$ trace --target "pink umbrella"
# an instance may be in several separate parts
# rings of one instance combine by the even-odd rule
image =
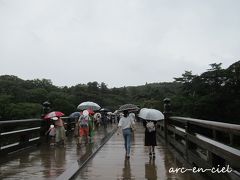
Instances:
[[[60,117],[64,115],[65,114],[59,111],[54,111],[52,112],[51,112],[45,115],[44,118],[45,119],[49,119],[55,117]]]

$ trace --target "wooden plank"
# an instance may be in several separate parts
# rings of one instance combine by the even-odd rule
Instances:
[[[35,128],[30,128],[24,129],[13,131],[6,132],[2,132],[0,135],[1,136],[4,138],[7,136],[14,136],[18,135],[19,136],[23,134],[30,133],[39,132],[41,128],[42,127],[33,127]]]
[[[197,167],[206,169],[210,169],[214,166],[208,164],[204,159],[202,159],[199,157],[194,153],[190,151],[188,154],[189,156],[189,160],[192,162],[190,162],[193,166],[197,166]],[[228,179],[234,180],[238,180],[239,178],[239,177],[233,170],[233,172],[225,174],[219,173],[221,174],[216,173],[206,172],[207,175],[212,178],[217,180],[218,179],[225,180],[223,179],[230,180]]]
[[[177,128],[172,126],[168,126],[168,130],[169,130],[182,137],[185,138],[186,134],[186,133]]]
[[[190,141],[198,146],[199,146],[204,149],[206,149],[211,152],[212,152],[222,158],[229,162],[233,165],[236,167],[234,168],[240,168],[240,150],[236,149],[218,142],[212,140],[207,138],[209,140],[207,143],[206,139],[200,139],[192,135],[188,134],[187,137]]]
[[[34,146],[38,144],[40,139],[34,139],[36,140],[29,141],[23,142],[25,143],[20,143],[20,142],[12,144],[12,146],[6,146],[6,148],[2,147],[0,147],[4,149],[0,149],[0,153],[2,154],[6,154],[13,153],[13,152],[21,150],[29,147]]]
[[[170,117],[171,120],[176,121],[183,123],[188,122],[192,124],[207,128],[212,129],[218,130],[224,132],[229,133],[231,132],[233,134],[240,135],[240,125],[233,124],[227,123],[218,122],[214,121],[210,121],[197,119],[181,117],[171,116],[173,117]]]

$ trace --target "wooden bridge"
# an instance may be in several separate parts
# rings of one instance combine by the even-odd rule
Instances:
[[[151,160],[148,156],[147,149],[144,145],[144,129],[140,121],[137,124],[137,129],[134,134],[130,160],[125,159],[124,155],[123,142],[122,136],[118,136],[115,132],[117,124],[109,124],[107,128],[99,128],[92,143],[77,147],[71,131],[73,123],[71,123],[66,116],[65,122],[68,124],[67,143],[66,147],[50,147],[46,140],[44,133],[46,129],[46,121],[39,119],[8,121],[0,121],[0,179],[80,179],[187,179],[191,180],[198,179],[240,179],[240,125],[229,124],[203,120],[171,116],[171,113],[166,108],[164,121],[160,121],[157,126],[158,144],[156,151],[156,158]]]

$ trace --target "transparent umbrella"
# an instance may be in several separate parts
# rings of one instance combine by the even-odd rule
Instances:
[[[96,103],[89,101],[84,102],[80,103],[77,107],[77,109],[81,110],[85,110],[90,109],[94,111],[96,111],[100,109],[101,107]]]
[[[150,120],[154,121],[163,120],[164,118],[164,116],[162,112],[158,110],[154,109],[142,108],[140,111],[138,116],[143,119],[146,120]]]

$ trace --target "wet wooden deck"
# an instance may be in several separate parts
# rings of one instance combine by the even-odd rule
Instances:
[[[121,179],[149,179],[153,180],[158,179],[196,180],[200,179],[192,173],[176,174],[171,174],[168,172],[170,167],[183,167],[184,165],[178,161],[175,155],[166,147],[164,143],[158,142],[158,146],[156,148],[156,159],[150,159],[148,155],[148,151],[147,147],[144,147],[144,127],[139,123],[133,137],[132,142],[131,156],[130,159],[125,159],[125,152],[123,144],[123,139],[122,135],[113,134],[109,141],[97,152],[95,148],[99,147],[99,142],[117,126],[115,125],[109,126],[107,130],[102,129],[97,132],[94,138],[94,143],[84,145],[80,148],[77,147],[73,137],[69,136],[68,135],[66,147],[51,147],[48,145],[41,146],[33,150],[19,152],[15,158],[10,159],[4,163],[0,163],[0,179],[36,179],[68,179],[71,177],[71,173],[78,172],[74,177],[76,179],[104,180]],[[95,151],[96,155],[92,157],[80,171],[77,170]]]
[[[95,131],[95,136],[92,143],[87,145],[82,145],[79,149],[76,144],[75,138],[71,136],[72,135],[67,136],[66,147],[60,146],[56,146],[52,147],[47,144],[42,144],[41,146],[32,148],[28,150],[24,150],[16,153],[11,157],[5,160],[3,156],[0,158],[4,161],[0,163],[0,179],[9,180],[9,179],[13,180],[18,179],[30,180],[35,179],[35,180],[40,179],[55,179],[67,170],[72,167],[72,163],[73,164],[82,158],[82,159],[86,158],[91,154],[90,150],[98,146],[101,141],[115,126],[109,125],[107,129],[99,128],[99,131]]]
[[[122,135],[118,135],[115,133],[111,138],[102,148],[87,164],[77,175],[74,179],[103,180],[122,179],[126,180],[133,179],[144,179],[155,180],[159,179],[192,180],[198,180],[200,176],[197,176],[192,173],[184,173],[170,174],[168,170],[172,167],[185,167],[182,163],[178,162],[176,158],[173,153],[171,153],[164,143],[158,142],[158,145],[155,150],[156,151],[156,155],[155,159],[149,157],[148,152],[148,148],[144,146],[144,129],[141,124],[137,124],[137,129],[132,139],[132,146],[130,159],[125,159],[125,153]]]

